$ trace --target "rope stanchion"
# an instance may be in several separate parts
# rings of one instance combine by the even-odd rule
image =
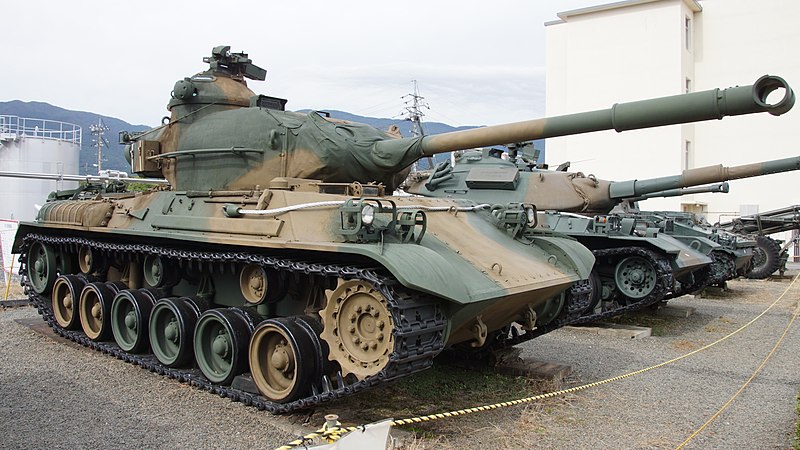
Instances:
[[[459,416],[506,407],[514,406],[573,393],[640,375],[677,362],[707,350],[725,341],[746,329],[773,309],[785,296],[799,278],[800,274],[798,274],[783,293],[763,311],[742,326],[725,336],[700,348],[682,355],[646,368],[583,385],[514,400],[446,412],[395,420],[391,422],[392,427],[419,423]],[[326,429],[321,429],[308,435],[313,439],[320,437],[333,441],[337,440],[348,433],[356,430],[360,427],[335,427]],[[298,445],[302,445],[305,441],[298,440],[274,450],[290,450]],[[798,314],[797,311],[785,332],[785,336]],[[709,423],[721,413],[721,410],[707,422]],[[705,427],[705,425],[686,441],[687,442]],[[783,341],[782,336],[775,348]],[[766,364],[766,359],[762,364]],[[759,368],[753,378],[761,368]]]

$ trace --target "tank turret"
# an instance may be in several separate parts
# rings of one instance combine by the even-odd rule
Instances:
[[[794,93],[783,79],[773,76],[760,77],[753,85],[706,91],[614,105],[608,109],[420,137],[400,139],[396,133],[381,131],[366,125],[332,119],[315,112],[304,114],[285,111],[286,100],[254,94],[246,85],[245,79],[264,79],[267,72],[253,65],[245,53],[229,53],[229,47],[217,47],[204,61],[209,63],[208,70],[177,82],[168,106],[172,114],[162,126],[135,136],[127,135],[124,140],[129,144],[134,171],[147,176],[164,175],[177,190],[209,190],[253,189],[279,177],[315,179],[325,182],[380,182],[392,190],[404,177],[402,172],[421,157],[452,151],[610,129],[620,131],[715,119],[730,116],[762,112],[779,115],[789,110],[795,101]],[[783,97],[770,104],[767,97],[774,91],[783,89]]]

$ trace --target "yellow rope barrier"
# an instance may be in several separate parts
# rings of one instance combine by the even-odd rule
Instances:
[[[458,416],[528,403],[535,401],[559,396],[584,390],[635,376],[669,365],[694,355],[713,347],[739,333],[761,318],[776,306],[800,277],[799,273],[780,296],[763,311],[751,320],[734,331],[713,342],[695,350],[680,356],[646,368],[587,384],[520,399],[447,412],[396,420],[391,422],[392,426],[406,425]],[[290,450],[295,447],[307,443],[311,440],[322,437],[330,441],[336,441],[344,435],[361,427],[334,427],[327,429],[323,428],[278,448],[274,450]]]
[[[781,336],[768,354],[752,375],[726,403],[701,426],[677,447],[676,450],[680,450],[684,447],[701,432],[712,422],[726,410],[731,404],[758,375],[783,341],[800,313],[800,302],[792,317]],[[789,287],[790,288],[800,276],[799,273],[793,280]]]
[[[13,272],[14,264],[14,260],[13,255],[11,259],[11,264],[8,277],[6,279],[6,287],[4,300],[8,300],[9,290],[11,282],[11,275]]]

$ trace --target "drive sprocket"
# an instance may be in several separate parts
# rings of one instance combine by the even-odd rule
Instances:
[[[320,313],[323,324],[322,338],[328,343],[330,350],[329,359],[340,364],[343,375],[352,373],[360,380],[380,372],[389,361],[389,356],[394,350],[394,329],[392,316],[386,298],[370,282],[363,280],[352,280],[341,283],[330,295],[326,306]]]

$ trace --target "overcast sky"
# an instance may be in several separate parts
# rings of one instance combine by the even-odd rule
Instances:
[[[373,117],[400,117],[404,106],[402,96],[412,91],[412,80],[418,80],[421,95],[430,107],[424,120],[459,125],[487,125],[542,117],[544,109],[545,22],[557,19],[558,12],[606,3],[610,0],[570,0],[548,1],[472,0],[336,1],[302,0],[241,2],[141,0],[135,2],[31,0],[24,2],[6,2],[2,5],[4,54],[0,68],[0,100],[42,101],[68,109],[81,110],[116,117],[135,124],[157,125],[166,113],[166,106],[174,81],[207,69],[202,60],[216,45],[230,45],[233,52],[247,52],[254,63],[268,70],[266,82],[249,81],[254,92],[288,99],[287,109],[336,109]]]

